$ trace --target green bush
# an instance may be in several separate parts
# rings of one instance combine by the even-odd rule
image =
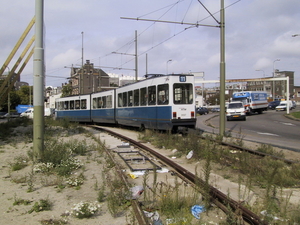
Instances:
[[[28,211],[28,213],[37,212],[45,211],[47,210],[51,210],[52,204],[48,199],[42,199],[38,202],[35,202],[35,203],[31,209],[31,210]]]

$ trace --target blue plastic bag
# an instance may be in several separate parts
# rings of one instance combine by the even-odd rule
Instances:
[[[200,214],[205,211],[205,207],[203,206],[197,205],[193,205],[195,206],[192,206],[191,210],[192,214],[195,218],[200,219]]]

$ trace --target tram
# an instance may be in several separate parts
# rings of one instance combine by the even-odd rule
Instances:
[[[94,93],[87,95],[73,96],[56,99],[56,108],[55,117],[58,119],[67,118],[71,121],[84,122],[116,124],[137,127],[144,129],[169,130],[176,131],[183,128],[195,128],[196,123],[194,83],[194,75],[190,74],[174,74],[166,75],[157,74],[153,75],[147,75],[146,79],[111,90]]]

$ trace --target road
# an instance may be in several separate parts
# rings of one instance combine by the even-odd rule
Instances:
[[[288,149],[300,152],[300,121],[293,120],[286,117],[283,115],[287,112],[277,112],[274,110],[269,110],[269,111],[259,114],[248,116],[246,121],[226,121],[226,132],[231,134],[233,136],[239,136],[246,140],[254,141],[260,143],[264,143],[279,147]],[[208,132],[219,134],[219,113],[210,113],[210,114],[197,117],[197,127]]]

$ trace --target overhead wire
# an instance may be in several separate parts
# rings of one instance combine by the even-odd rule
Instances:
[[[146,53],[164,43],[177,36],[181,34],[185,31],[191,28],[198,27],[200,22],[201,22],[211,17],[218,23],[216,24],[220,24],[220,22],[213,16],[216,14],[220,12],[220,10],[214,13],[211,13],[200,0],[197,0],[201,5],[209,14],[210,15],[199,20],[194,25],[187,27],[171,36],[162,41],[143,52],[138,55],[139,56],[146,54]],[[141,16],[137,17],[137,19],[152,14],[152,13],[160,11],[160,10],[168,8],[168,10],[161,15],[157,20],[157,21],[161,18],[168,12],[176,5],[185,0],[179,0],[177,2],[164,7]],[[154,25],[157,22],[153,22],[152,24],[148,26],[148,27],[138,34],[138,38],[140,36]],[[135,39],[131,39],[131,40],[117,50],[116,52],[118,51],[127,45],[135,43]],[[130,62],[134,60],[134,58],[131,59],[121,64],[116,68],[120,68]],[[225,9],[234,5],[241,1],[242,0],[238,0],[225,7]],[[181,21],[183,22],[185,18],[192,3],[192,0],[191,0],[190,4],[182,20]],[[110,55],[114,53],[110,53],[103,56],[105,57]]]

